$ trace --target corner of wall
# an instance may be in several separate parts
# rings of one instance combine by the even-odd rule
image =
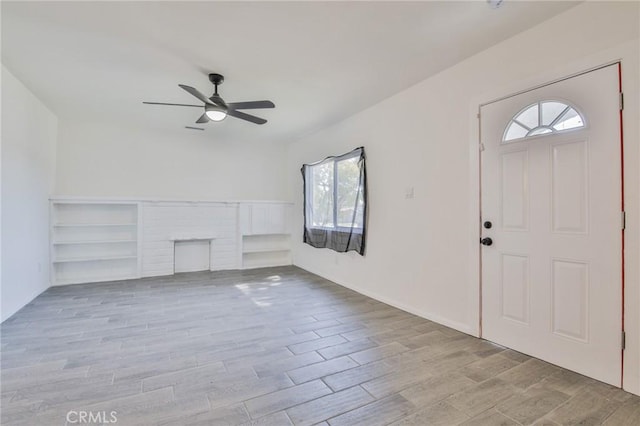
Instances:
[[[6,320],[50,287],[49,266],[49,199],[54,189],[58,117],[2,63],[2,103],[13,107],[1,109],[2,125],[2,145],[0,150],[1,196],[2,201],[0,211],[1,230],[0,249],[1,256],[0,281],[1,306],[0,321]]]

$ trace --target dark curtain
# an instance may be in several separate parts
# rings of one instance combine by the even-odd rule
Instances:
[[[364,148],[360,147],[348,153],[338,156],[329,157],[319,162],[303,165],[301,170],[303,178],[304,198],[304,223],[303,242],[317,248],[327,248],[340,252],[355,251],[361,255],[365,254],[367,211],[367,198],[365,153]]]

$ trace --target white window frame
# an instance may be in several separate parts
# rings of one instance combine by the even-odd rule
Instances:
[[[565,133],[580,131],[589,128],[588,120],[582,110],[573,103],[567,100],[558,98],[551,98],[547,99],[541,99],[522,108],[515,114],[511,118],[508,122],[503,132],[501,144],[510,144],[532,139]],[[549,125],[543,125],[539,124],[537,127],[531,128],[515,118],[525,111],[537,104],[539,117],[537,121],[541,124],[542,104],[548,102],[557,102],[565,105],[565,110],[558,115]],[[584,125],[568,129],[556,130],[553,126],[555,122],[563,117],[569,108],[573,109],[581,118]],[[524,136],[517,138],[507,140],[506,136],[513,122],[521,127],[528,129],[528,133]],[[551,132],[536,134],[530,134],[538,128],[548,128]]]
[[[337,201],[338,181],[338,163],[344,161],[361,156],[358,152],[345,156],[339,159],[333,158],[326,159],[316,163],[309,165],[310,171],[309,176],[313,176],[312,168],[331,162],[333,165],[333,186],[332,190],[333,204],[332,213],[334,226],[321,226],[313,225],[313,207],[311,207],[311,211],[308,211],[306,216],[309,223],[304,225],[310,229],[319,229],[328,231],[343,232],[363,233],[364,227],[364,222],[360,226],[348,227],[341,227],[337,226],[338,213],[336,199]],[[314,190],[313,178],[307,179],[305,191],[310,200],[313,200]]]

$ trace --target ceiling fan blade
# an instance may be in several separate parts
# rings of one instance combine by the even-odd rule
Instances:
[[[262,100],[260,101],[239,102],[227,103],[228,107],[234,109],[253,109],[272,108],[276,108],[273,102],[266,100]]]
[[[200,123],[205,123],[209,122],[209,118],[207,116],[205,112],[196,122],[197,123],[202,124]]]
[[[256,124],[264,124],[268,121],[264,119],[259,117],[244,113],[233,109],[229,109],[227,112],[227,115],[248,121],[249,121]]]
[[[193,107],[197,107],[202,108],[202,105],[182,104],[167,103],[153,102],[149,102],[143,101],[143,104],[156,105],[178,106]]]
[[[197,130],[205,131],[204,130],[206,129],[197,127],[189,126],[185,126],[186,129]]]
[[[196,89],[192,87],[180,84],[179,83],[179,87],[186,91],[206,104],[211,104],[211,101],[205,96]]]

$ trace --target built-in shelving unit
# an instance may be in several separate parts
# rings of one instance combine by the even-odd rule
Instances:
[[[290,229],[291,207],[290,203],[248,203],[241,206],[240,215],[240,224],[242,243],[242,267],[245,269],[274,266],[290,265],[292,262]]]
[[[53,285],[60,285],[111,281],[165,275],[204,268],[210,270],[241,269],[288,265],[292,264],[291,235],[292,203],[279,201],[198,201],[142,199],[115,199],[58,197],[51,200],[50,244],[50,280]],[[194,251],[197,245],[208,246],[208,257],[201,251],[185,252],[185,246]]]
[[[272,266],[290,265],[292,261],[291,256],[290,239],[290,235],[286,234],[263,234],[259,235],[243,235],[242,244],[242,261],[244,269]]]
[[[52,283],[56,285],[135,278],[139,276],[139,215],[138,203],[111,202],[69,201],[55,200],[51,202],[51,271]]]

